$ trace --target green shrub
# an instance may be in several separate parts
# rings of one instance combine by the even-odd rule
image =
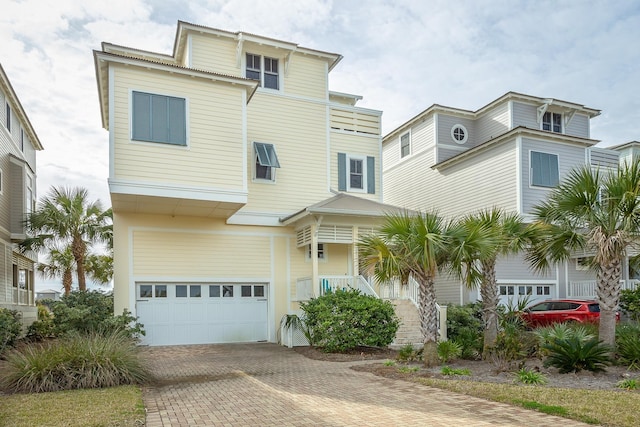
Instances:
[[[616,332],[616,337],[617,355],[622,363],[626,364],[631,369],[640,369],[640,325],[636,324],[625,324],[617,327]]]
[[[406,366],[402,366],[397,368],[397,371],[401,373],[409,373],[416,372],[420,369],[419,368],[414,366],[415,367]]]
[[[37,320],[28,327],[26,337],[32,341],[40,341],[47,338],[51,338],[55,336],[55,327],[53,321],[53,316],[47,305],[42,304],[38,301],[37,308]]]
[[[451,376],[456,375],[467,376],[471,375],[471,371],[469,369],[463,368],[452,368],[448,366],[443,366],[441,369],[441,373],[442,375]]]
[[[606,366],[610,364],[610,360],[609,356],[610,348],[606,345],[594,338],[583,340],[576,336],[572,336],[566,339],[553,340],[543,346],[549,355],[544,363],[545,367],[552,366],[558,368],[560,373],[578,372],[582,370],[586,370],[596,372],[604,371]]]
[[[615,385],[619,388],[629,390],[636,390],[640,389],[640,381],[636,378],[630,378],[623,380],[620,381]]]
[[[437,350],[438,357],[442,363],[447,363],[454,359],[459,358],[462,353],[462,346],[454,341],[443,341],[438,343]]]
[[[523,368],[516,372],[516,381],[524,384],[531,385],[544,385],[547,381],[546,377],[542,373],[524,368]]]
[[[138,384],[143,382],[149,377],[149,373],[138,357],[136,343],[125,332],[116,330],[108,332],[71,333],[62,338],[42,344],[31,344],[20,350],[15,350],[7,354],[7,365],[4,371],[5,376],[2,380],[2,387],[13,392],[43,392],[85,388],[98,388],[129,384]]]
[[[18,311],[0,308],[0,354],[2,354],[6,348],[13,346],[20,335],[22,330],[21,315]]]
[[[625,289],[627,290],[621,290],[619,303],[621,310],[629,316],[633,320],[640,323],[640,285],[633,290]]]
[[[51,316],[43,319],[39,318],[35,325],[28,332],[29,336],[35,340],[51,336],[61,336],[68,333],[77,332],[84,333],[101,330],[103,331],[122,330],[135,339],[144,334],[143,325],[137,322],[137,318],[132,316],[126,309],[121,315],[114,316],[113,295],[102,293],[98,291],[74,291],[67,295],[62,297],[60,301],[54,301],[49,303],[51,310]]]
[[[524,330],[523,326],[517,321],[510,319],[505,322],[501,322],[501,330],[498,332],[495,346],[489,349],[489,358],[492,362],[498,371],[511,371],[520,365],[523,365],[525,359],[536,350],[536,339],[531,332]]]
[[[364,295],[356,290],[339,290],[300,304],[305,314],[305,322],[316,344],[328,352],[344,352],[360,346],[386,347],[393,341],[399,325],[392,303],[370,296]]]
[[[412,344],[407,344],[398,349],[397,360],[404,362],[411,362],[420,359],[421,355],[421,350],[416,350]]]
[[[447,309],[447,336],[449,341],[453,341],[460,345],[462,350],[460,356],[462,359],[477,359],[482,352],[483,340],[482,302],[476,302],[460,306],[458,305],[450,305]]]

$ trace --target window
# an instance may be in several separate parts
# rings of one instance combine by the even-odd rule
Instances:
[[[247,53],[246,56],[246,65],[245,76],[247,78],[259,81],[261,86],[266,88],[278,90],[279,88],[279,70],[278,59]]]
[[[209,288],[209,297],[220,297],[220,285],[210,285]]]
[[[167,296],[167,286],[165,285],[155,285],[155,297],[158,298],[166,298]]]
[[[542,126],[543,130],[548,131],[552,131],[558,133],[562,133],[562,114],[558,113],[545,112],[543,116]]]
[[[318,259],[325,259],[325,247],[323,243],[318,243],[317,246],[317,255]],[[307,252],[306,257],[309,261],[312,258],[311,255],[311,244],[307,245]]]
[[[559,182],[559,178],[558,155],[532,151],[530,152],[531,186],[547,187],[556,187]]]
[[[410,133],[408,132],[403,135],[400,138],[401,158],[405,157],[409,155],[411,150],[410,145]]]
[[[35,209],[35,203],[33,185],[33,181],[34,183],[33,177],[27,174],[26,186],[25,199],[25,205],[27,213],[32,213]]]
[[[254,297],[264,297],[265,295],[264,290],[265,292],[265,288],[264,285],[254,285],[253,290],[254,288]]]
[[[199,285],[192,285],[188,288],[190,288],[190,297],[193,298],[200,298],[201,296],[201,286]]]
[[[353,155],[349,155],[345,153],[338,153],[338,190],[343,191],[366,192],[370,194],[375,194],[375,158],[371,156]]]
[[[252,286],[250,285],[242,285],[241,288],[241,296],[244,297],[251,297],[252,295]]]
[[[8,102],[6,104],[6,118],[5,125],[8,131],[11,132],[11,108]]]
[[[359,189],[357,190],[362,190],[364,185],[363,159],[351,158],[349,160],[349,182],[348,186],[350,190]]]
[[[468,133],[466,129],[463,125],[459,124],[457,124],[452,127],[451,131],[451,135],[454,141],[459,144],[465,144],[468,138]]]
[[[137,92],[133,92],[132,97],[132,138],[133,140],[180,145],[186,145],[186,114],[185,99],[181,98]]]
[[[257,179],[275,181],[275,168],[281,168],[273,144],[254,142],[254,148],[256,155],[255,178]]]
[[[223,297],[233,297],[233,285],[224,285],[223,288]]]
[[[152,285],[141,285],[139,289],[139,297],[142,298],[151,298],[153,294],[152,291]]]

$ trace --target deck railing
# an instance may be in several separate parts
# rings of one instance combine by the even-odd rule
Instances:
[[[594,279],[589,281],[574,281],[569,283],[567,290],[567,296],[570,298],[596,298],[597,294],[596,290],[597,288],[597,283]],[[640,284],[640,280],[621,280],[621,289],[635,290]]]

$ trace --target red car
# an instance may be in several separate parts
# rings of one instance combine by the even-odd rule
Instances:
[[[598,302],[594,300],[580,300],[565,299],[561,300],[548,300],[533,305],[525,309],[522,316],[529,327],[545,326],[553,323],[566,322],[576,322],[580,323],[591,322],[598,322],[600,315],[600,308]],[[620,317],[619,313],[615,313],[618,321]]]

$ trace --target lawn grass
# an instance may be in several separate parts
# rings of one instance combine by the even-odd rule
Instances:
[[[600,424],[612,426],[627,427],[637,426],[640,409],[640,393],[631,391],[588,390],[490,383],[482,382],[442,380],[430,378],[416,378],[412,380],[422,384],[490,400],[519,406],[573,419],[591,424]]]
[[[28,394],[0,395],[0,426],[24,427],[39,426],[63,426],[67,427],[98,426],[143,426],[145,419],[145,413],[141,390],[136,386],[128,385],[102,389],[90,389]]]

